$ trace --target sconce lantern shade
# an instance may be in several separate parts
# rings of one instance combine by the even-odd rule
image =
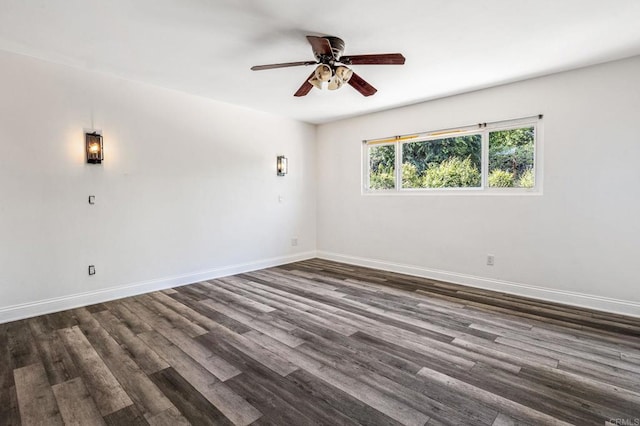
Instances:
[[[277,175],[280,176],[284,176],[287,174],[288,170],[288,159],[283,155],[277,157]]]
[[[86,147],[87,163],[94,164],[100,164],[104,158],[103,155],[103,137],[99,134],[95,132],[91,133],[85,133],[86,143]]]

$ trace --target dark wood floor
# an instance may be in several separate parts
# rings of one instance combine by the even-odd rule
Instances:
[[[319,260],[311,260],[155,293],[0,325],[0,424],[159,425],[255,424],[296,425],[320,424],[409,425],[522,425],[573,424],[577,425],[634,424],[640,416],[640,320],[535,301],[423,279]]]

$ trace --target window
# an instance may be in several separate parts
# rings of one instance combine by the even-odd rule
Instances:
[[[534,142],[535,134],[534,127],[519,128],[489,132],[489,160],[488,183],[490,187],[509,187],[533,188],[535,184],[534,157]]]
[[[459,129],[369,141],[365,141],[365,179],[364,190],[371,193],[394,192],[406,193],[463,190],[474,192],[499,192],[508,193],[539,192],[540,186],[536,180],[537,158],[537,130],[541,116],[534,119],[513,120],[508,122],[485,124]]]
[[[402,143],[402,188],[476,188],[481,186],[481,134]]]
[[[385,145],[376,145],[368,147],[369,169],[369,188],[372,190],[386,190],[395,188],[395,144],[387,144]]]

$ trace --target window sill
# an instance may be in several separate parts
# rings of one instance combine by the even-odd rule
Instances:
[[[383,191],[369,191],[363,190],[360,195],[377,197],[380,196],[414,196],[539,196],[543,195],[542,189],[526,189],[518,188],[495,190],[497,189],[482,189],[446,189],[416,190],[407,189],[398,191],[394,190]]]

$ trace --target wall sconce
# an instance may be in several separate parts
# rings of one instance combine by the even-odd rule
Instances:
[[[87,163],[94,164],[100,164],[103,159],[103,137],[95,131],[91,133],[85,133]]]
[[[284,176],[287,174],[288,170],[288,159],[283,155],[281,155],[277,157],[277,175],[280,176]]]

